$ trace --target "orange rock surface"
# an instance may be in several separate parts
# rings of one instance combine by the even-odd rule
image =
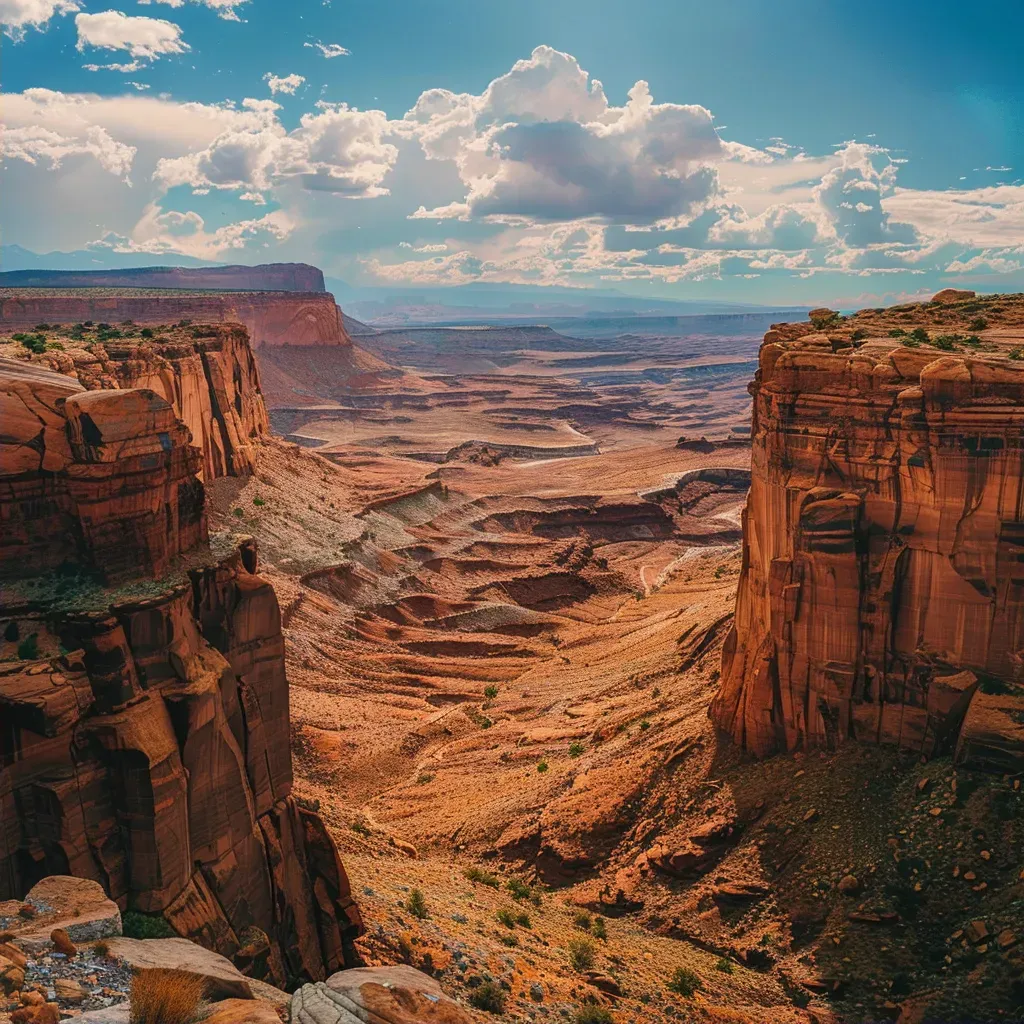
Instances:
[[[969,724],[957,747],[960,760],[1001,771],[1019,771],[1024,759],[1021,730],[1012,717],[1024,711],[1018,651],[1024,644],[1024,596],[1018,570],[1024,526],[1020,451],[1024,441],[1024,296],[975,297],[946,291],[930,304],[865,311],[848,318],[812,310],[813,324],[778,325],[766,335],[754,384],[752,485],[744,518],[744,552],[734,628],[724,648],[722,689],[713,706],[713,718],[739,743],[757,753],[817,747],[831,749],[850,739],[893,744],[928,756],[953,750],[966,715]]]

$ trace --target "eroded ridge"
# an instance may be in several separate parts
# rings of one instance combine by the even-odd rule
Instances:
[[[757,754],[807,747],[833,748],[845,740],[892,743],[927,755],[954,750],[960,763],[1002,772],[1019,770],[1024,759],[1024,700],[1018,651],[1024,646],[1024,597],[1020,572],[1024,473],[1024,296],[975,297],[971,292],[944,292],[929,303],[861,312],[847,318],[815,309],[808,324],[779,324],[766,334],[754,383],[752,482],[744,520],[743,562],[734,626],[723,652],[723,685],[711,711],[718,725]]]

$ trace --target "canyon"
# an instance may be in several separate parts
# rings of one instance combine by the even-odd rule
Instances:
[[[121,904],[156,914],[255,975],[287,987],[352,964],[429,973],[409,1005],[442,999],[453,1019],[558,1020],[601,1008],[617,1021],[835,1022],[1005,1019],[1020,998],[1021,774],[1013,576],[1015,370],[1024,310],[1020,297],[959,296],[785,325],[708,317],[700,325],[634,325],[630,336],[598,326],[467,327],[387,330],[346,322],[369,372],[336,374],[333,344],[247,346],[244,327],[200,321],[117,338],[72,329],[52,310],[40,353],[0,327],[10,401],[38,403],[1,461],[12,466],[0,508],[21,544],[38,507],[56,518],[32,540],[40,554],[5,556],[5,620],[18,629],[0,652],[0,696],[18,713],[3,764],[19,795],[3,893],[20,897],[42,876],[69,871],[99,880]],[[108,794],[126,792],[148,776],[152,791],[189,797],[158,802],[116,831]],[[121,566],[83,516],[98,509],[131,528],[133,553]],[[308,1021],[342,1003],[336,981],[295,998],[292,1013]],[[159,833],[160,879],[138,873],[139,851]],[[96,503],[97,479],[124,463],[124,477]],[[473,1001],[489,985],[502,995],[498,1017]],[[39,539],[60,528],[69,536],[58,559]]]

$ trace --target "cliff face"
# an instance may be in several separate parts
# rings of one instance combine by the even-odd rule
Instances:
[[[29,576],[64,565],[82,566],[113,582],[139,575],[163,574],[174,558],[206,540],[207,532],[199,470],[203,456],[168,402],[150,389],[87,392],[72,379],[31,364],[4,359],[0,361],[0,420],[5,425],[0,440],[0,576]]]
[[[1024,646],[1024,461],[1024,349],[1024,297],[979,298],[954,292],[930,304],[864,312],[843,320],[814,310],[815,324],[778,325],[766,335],[754,384],[752,482],[744,518],[743,562],[733,629],[724,649],[721,690],[711,709],[716,722],[739,743],[759,754],[804,747],[832,748],[847,740],[894,744],[926,755],[955,750],[959,761],[1000,772],[1024,767],[1024,692],[1020,654]]]
[[[253,469],[253,444],[270,430],[255,360],[244,327],[233,324],[170,329],[158,332],[154,338],[131,337],[92,341],[93,333],[78,342],[63,341],[64,349],[44,352],[43,359],[52,369],[78,380],[85,389],[148,388],[165,399],[184,423],[202,454],[201,475],[208,480],[227,475],[245,475]]]
[[[285,345],[350,346],[351,341],[343,325],[339,308],[330,294],[324,292],[246,291],[203,292],[199,291],[150,291],[119,286],[115,295],[98,288],[54,289],[6,288],[0,291],[0,326],[12,330],[32,329],[39,323],[73,324],[89,321],[117,324],[130,320],[139,325],[165,325],[187,320],[205,323],[240,323],[246,326],[255,349]]]
[[[257,575],[256,545],[245,540],[227,557],[216,559],[209,552],[201,470],[204,456],[170,402],[150,387],[84,387],[74,379],[34,363],[0,359],[0,574],[6,577],[0,613],[0,900],[21,896],[46,874],[70,874],[96,880],[121,907],[163,915],[179,933],[235,959],[243,969],[281,984],[296,977],[318,978],[345,965],[347,946],[360,926],[344,871],[320,817],[293,800],[288,695],[279,607],[272,586]],[[177,365],[195,358],[209,372],[226,350],[223,346],[174,358],[158,354],[94,367],[99,385],[158,377],[187,409],[188,377]],[[240,418],[244,414],[244,392],[229,376],[222,395]],[[221,369],[244,366],[244,334],[237,332],[238,349]]]
[[[147,288],[312,292],[325,292],[323,273],[318,268],[305,264],[279,263],[253,266],[233,265],[229,266],[196,268],[170,267],[148,267],[117,270],[73,271],[45,270],[25,270],[0,273],[0,287],[59,288]]]

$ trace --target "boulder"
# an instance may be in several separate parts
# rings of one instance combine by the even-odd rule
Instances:
[[[947,288],[939,291],[933,296],[931,301],[935,303],[949,303],[967,300],[974,298],[977,294],[972,290]]]
[[[965,767],[1003,773],[1017,774],[1024,763],[1024,696],[1008,694],[988,694],[977,692],[971,701],[958,740],[955,755],[956,762]]]
[[[93,879],[54,874],[43,879],[30,889],[24,901],[36,910],[35,917],[6,916],[0,903],[0,916],[5,918],[4,930],[12,934],[14,945],[29,953],[48,951],[54,944],[53,934],[62,931],[61,942],[66,938],[71,945],[119,936],[122,932],[121,916],[117,905],[109,899],[99,883]],[[58,948],[57,952],[67,952],[69,948]],[[4,682],[0,678],[0,694]]]
[[[142,940],[121,937],[107,941],[110,955],[122,959],[136,972],[153,969],[178,970],[203,978],[207,984],[206,997],[211,1000],[232,999],[250,1000],[254,998],[249,981],[227,958],[183,938],[155,939]]]
[[[203,1018],[203,1024],[280,1024],[280,1018],[273,1004],[257,999],[226,999],[215,1003],[211,1006],[208,1015]]]
[[[466,1010],[444,995],[438,981],[406,965],[388,967],[355,969],[337,973],[323,983],[303,985],[293,996],[291,1007],[291,1021],[295,1024],[471,1024],[473,1019]]]

